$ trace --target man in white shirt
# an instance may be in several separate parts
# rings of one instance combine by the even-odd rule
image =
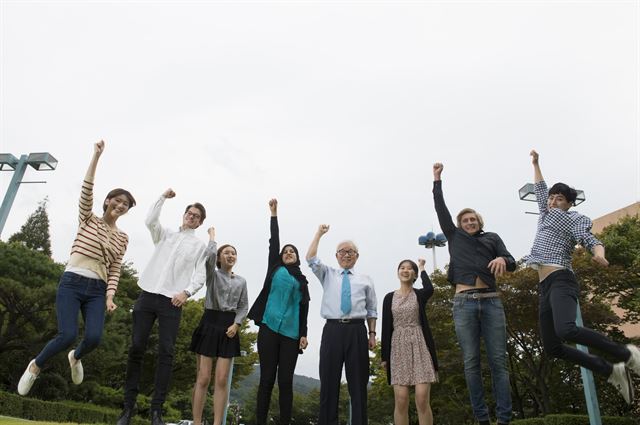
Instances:
[[[321,339],[319,372],[321,384],[320,393],[319,425],[337,425],[340,381],[344,364],[351,405],[351,425],[367,425],[367,387],[369,376],[369,359],[368,350],[372,350],[376,344],[376,336],[377,300],[372,279],[367,275],[357,272],[354,268],[359,256],[358,249],[352,241],[343,241],[337,246],[336,258],[340,267],[338,269],[324,265],[316,255],[320,239],[329,229],[329,225],[320,225],[312,241],[306,256],[309,265],[323,287],[323,294],[320,314],[326,321]],[[366,321],[369,330],[368,335],[365,325]]]
[[[175,198],[175,192],[171,189],[167,189],[151,208],[145,223],[150,231],[155,248],[151,259],[141,275],[137,285],[143,290],[134,304],[132,342],[129,351],[126,374],[124,408],[117,423],[119,425],[129,425],[138,394],[143,358],[154,321],[158,319],[159,348],[155,376],[154,393],[151,403],[151,425],[164,425],[162,418],[162,407],[165,400],[170,379],[175,344],[180,322],[182,305],[204,285],[206,279],[205,260],[204,254],[205,244],[196,237],[195,231],[202,223],[206,216],[206,209],[199,203],[190,204],[184,212],[182,225],[177,231],[162,227],[159,220],[162,207],[166,199]]]

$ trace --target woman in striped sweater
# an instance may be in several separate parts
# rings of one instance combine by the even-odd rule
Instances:
[[[28,393],[47,360],[66,349],[75,342],[78,331],[78,313],[82,312],[85,324],[84,338],[76,348],[68,353],[73,384],[80,384],[83,379],[82,357],[97,347],[101,337],[104,323],[105,309],[111,313],[117,307],[113,300],[119,280],[122,261],[128,242],[128,236],[116,226],[116,220],[135,205],[135,200],[128,191],[118,188],[108,193],[103,203],[103,214],[101,218],[92,213],[93,201],[93,182],[98,161],[105,148],[104,140],[94,144],[94,152],[82,186],[79,207],[79,228],[71,250],[71,255],[59,284],[56,297],[56,309],[58,325],[58,333],[28,365],[18,384],[18,393],[23,396]]]

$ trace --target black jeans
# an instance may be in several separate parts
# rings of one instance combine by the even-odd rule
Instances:
[[[577,304],[580,290],[579,285],[572,271],[564,269],[552,273],[539,283],[539,318],[540,332],[544,349],[548,355],[571,362],[606,377],[611,375],[613,368],[612,364],[600,357],[592,354],[586,353],[563,343],[567,341],[598,349],[608,354],[618,362],[626,361],[630,356],[630,352],[624,345],[614,342],[600,333],[584,327],[576,326]]]
[[[279,392],[280,419],[279,424],[287,425],[291,422],[293,395],[292,382],[298,355],[299,341],[282,335],[273,331],[265,325],[261,325],[258,333],[257,344],[260,361],[260,382],[257,397],[256,419],[258,425],[263,425],[267,423],[267,417],[273,388],[277,373]]]
[[[173,306],[170,298],[159,294],[155,294],[143,291],[138,298],[133,308],[133,322],[132,343],[129,351],[126,375],[124,404],[125,408],[133,408],[139,391],[139,384],[143,358],[154,322],[158,318],[158,327],[159,339],[158,356],[155,373],[154,395],[151,401],[151,410],[161,410],[166,396],[171,374],[176,339],[181,317],[181,308]]]

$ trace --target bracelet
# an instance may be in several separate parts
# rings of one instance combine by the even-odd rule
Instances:
[[[192,295],[189,291],[185,289],[185,290],[182,291],[187,295],[187,297],[191,297]]]
[[[373,334],[376,335],[376,332],[374,331],[369,331],[369,335]]]

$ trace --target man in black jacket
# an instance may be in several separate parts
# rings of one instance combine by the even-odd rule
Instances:
[[[434,180],[433,191],[435,207],[441,229],[447,238],[450,256],[448,280],[455,288],[453,315],[457,338],[463,353],[465,377],[475,418],[482,425],[490,425],[489,410],[485,401],[481,372],[480,351],[480,339],[484,339],[485,347],[491,372],[498,424],[507,424],[511,421],[512,407],[509,377],[507,367],[506,340],[506,327],[503,306],[496,287],[495,278],[507,271],[515,271],[515,261],[497,234],[483,231],[483,219],[474,209],[464,208],[457,216],[457,227],[453,221],[444,201],[441,177],[443,166],[440,162],[433,165]]]

